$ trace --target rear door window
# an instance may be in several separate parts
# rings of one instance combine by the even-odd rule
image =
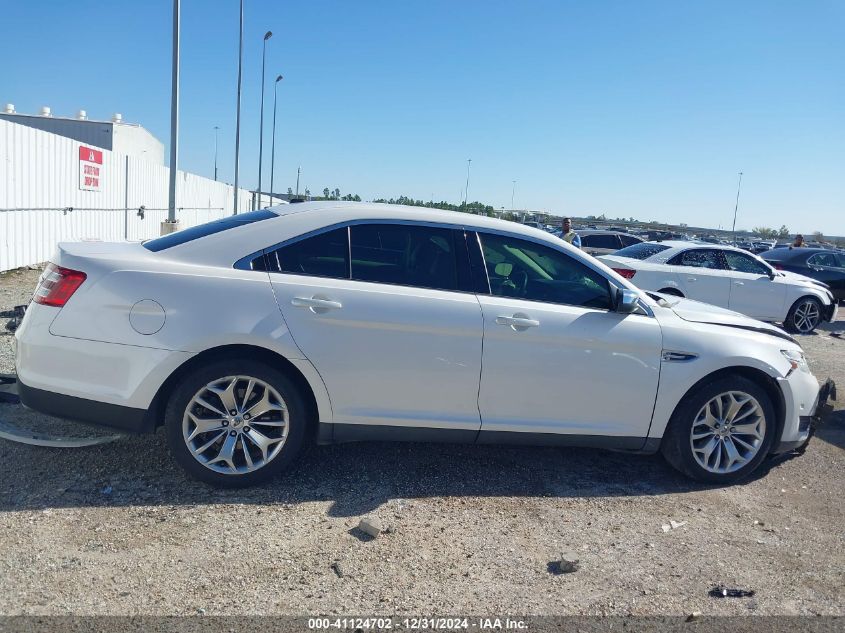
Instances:
[[[351,226],[351,279],[377,283],[395,284],[443,290],[458,290],[458,278],[454,230],[421,225],[384,223],[386,224],[364,224]]]
[[[719,251],[711,249],[691,249],[682,252],[674,257],[667,263],[671,265],[677,265],[689,267],[712,269],[724,269]]]
[[[349,259],[348,228],[344,227],[325,232],[284,245],[268,253],[266,257],[267,266],[270,271],[301,275],[305,275],[343,279],[349,279]]]
[[[809,258],[808,263],[810,266],[814,266],[835,267],[839,266],[836,257],[833,253],[818,253]]]

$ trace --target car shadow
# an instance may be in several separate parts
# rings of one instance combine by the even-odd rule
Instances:
[[[366,514],[392,500],[437,497],[556,497],[560,498],[631,497],[693,492],[712,488],[687,479],[668,466],[661,457],[576,448],[396,443],[358,443],[312,447],[287,473],[263,485],[241,490],[218,489],[190,479],[170,458],[162,431],[154,436],[128,436],[108,444],[72,449],[43,448],[0,440],[0,512],[70,507],[185,506],[226,503],[274,505],[328,502],[328,517],[350,517]],[[766,463],[752,479],[761,477],[778,464]]]
[[[845,409],[831,412],[829,415],[819,427],[816,433],[815,437],[839,448],[845,450]]]

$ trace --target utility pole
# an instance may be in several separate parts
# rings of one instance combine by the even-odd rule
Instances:
[[[736,199],[735,211],[734,215],[732,231],[733,235],[733,241],[734,247],[736,244],[736,228],[735,230],[738,207],[738,203],[740,194],[741,183],[743,172],[739,172],[739,178]]]
[[[295,196],[298,197],[299,195],[300,176],[301,172],[301,166],[299,166],[297,170],[296,191]]]
[[[511,182],[513,183],[512,194],[511,207],[511,211],[515,210],[514,209],[514,203],[515,189],[516,179]]]
[[[236,123],[235,146],[234,197],[234,204],[233,215],[238,213],[239,162],[240,129],[241,111],[241,97],[242,75],[243,45],[243,15],[244,1],[240,0],[239,39],[239,53],[238,68],[237,91],[237,106]]]
[[[180,0],[173,0],[172,84],[171,97],[170,163],[169,168],[169,186],[168,217],[166,221],[161,224],[161,234],[169,234],[179,229],[176,217],[176,192],[178,161],[178,127],[179,85],[180,51],[179,43],[180,27]]]
[[[215,134],[215,139],[214,162],[214,180],[217,181],[218,177],[218,166],[217,162],[218,154],[218,134],[219,126],[214,126]]]

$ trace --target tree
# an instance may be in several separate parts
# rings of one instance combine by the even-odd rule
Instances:
[[[778,238],[778,232],[774,229],[766,227],[754,227],[752,230],[753,233],[758,235],[764,239]]]
[[[782,225],[779,230],[778,233],[777,237],[783,239],[787,238],[790,236],[790,232],[787,226],[786,225]]]
[[[293,193],[293,189],[290,187],[287,188],[287,193],[288,195],[292,195]]]
[[[825,237],[821,231],[816,231],[812,233],[815,240],[815,241],[820,242],[820,243],[825,241]]]
[[[333,192],[333,199],[337,200],[338,199],[340,198],[340,192],[339,188],[335,188]]]
[[[328,199],[330,196],[330,191],[328,187],[327,187],[323,189],[323,194],[324,198]]]
[[[305,196],[308,198],[310,198],[311,194],[310,189],[306,188],[305,191]]]

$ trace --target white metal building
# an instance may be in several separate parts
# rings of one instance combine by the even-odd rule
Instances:
[[[53,116],[51,109],[45,106],[39,115],[18,113],[13,104],[7,104],[0,114],[0,119],[63,136],[91,146],[116,152],[128,156],[150,161],[164,166],[164,144],[140,125],[123,122],[121,114],[115,113],[110,121],[93,120],[88,118],[85,110],[80,110],[74,118]]]

